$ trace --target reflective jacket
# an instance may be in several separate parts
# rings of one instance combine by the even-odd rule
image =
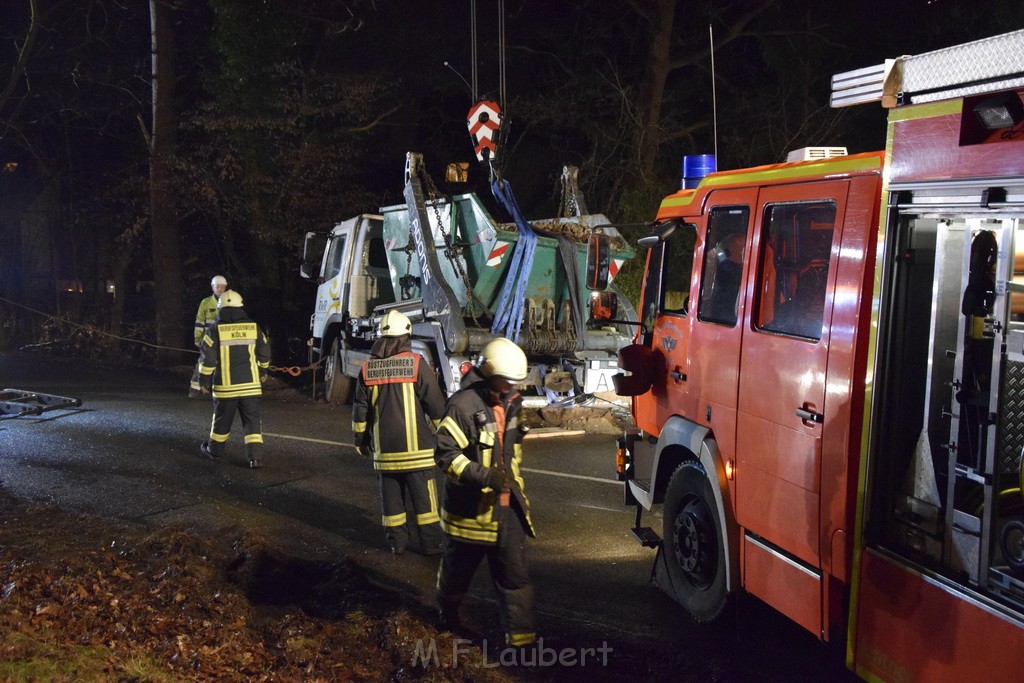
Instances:
[[[262,395],[261,379],[266,375],[270,361],[270,347],[266,336],[241,308],[226,308],[221,310],[218,321],[207,328],[201,346],[200,385],[211,389],[215,399],[230,399]]]
[[[493,407],[486,400],[486,381],[479,381],[457,392],[450,398],[446,412],[438,427],[435,461],[446,475],[444,503],[441,515],[441,525],[445,532],[463,541],[491,544],[497,543],[498,523],[493,517],[494,506],[498,504],[500,492],[486,486],[486,472],[491,466],[504,464],[511,505],[528,535],[536,537],[530,514],[529,502],[524,492],[524,481],[521,473],[523,432],[518,428],[522,400],[518,392],[504,398],[505,425],[502,454],[498,452],[497,426]]]
[[[206,330],[209,325],[217,321],[218,315],[218,300],[217,296],[212,294],[202,300],[197,311],[195,322],[194,338],[196,347],[201,347],[201,343]]]
[[[433,371],[428,367],[424,370],[424,358],[408,350],[387,357],[372,358],[364,364],[359,376],[353,400],[352,427],[357,445],[372,446],[374,468],[379,471],[400,472],[429,469],[434,466],[434,429],[444,411],[444,399]]]

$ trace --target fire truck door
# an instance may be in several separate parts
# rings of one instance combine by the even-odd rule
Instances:
[[[819,512],[822,425],[830,416],[824,413],[825,385],[832,312],[842,223],[849,186],[845,180],[765,188],[759,194],[752,253],[754,257],[745,297],[749,300],[742,341],[737,419],[736,482],[738,524],[759,537],[815,567],[820,567]]]
[[[696,409],[693,419],[712,428],[721,453],[728,457],[735,452],[735,416],[738,385],[740,345],[744,312],[743,284],[745,279],[752,207],[757,197],[757,188],[735,190],[720,190],[709,193],[705,210],[706,223],[698,229],[698,243],[695,256],[700,272],[699,286],[696,292],[697,302],[689,347],[688,378],[684,385],[687,403],[673,406],[678,413],[691,416],[685,408]]]

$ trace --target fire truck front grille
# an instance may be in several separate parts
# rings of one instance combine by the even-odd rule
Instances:
[[[1024,362],[1007,361],[1005,365],[1004,384],[1002,388],[1002,406],[1000,412],[998,465],[1000,473],[1012,473],[1018,471],[1024,446]]]

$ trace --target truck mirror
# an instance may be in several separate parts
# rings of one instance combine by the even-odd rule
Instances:
[[[618,364],[621,371],[612,377],[615,394],[622,396],[635,396],[643,394],[650,390],[654,383],[658,367],[663,367],[663,363],[657,363],[657,352],[646,346],[639,344],[632,344],[619,350],[618,355]]]
[[[617,293],[609,291],[592,291],[589,299],[590,321],[595,322],[607,321],[616,319],[618,315],[618,310]]]
[[[646,235],[637,241],[638,246],[647,249],[651,248],[668,239],[681,224],[678,220],[673,219],[664,223],[658,224]]]
[[[609,279],[611,240],[610,236],[602,232],[593,231],[588,238],[586,283],[589,290],[596,291],[606,290]]]
[[[325,242],[325,238],[320,234],[315,232],[306,232],[304,239],[302,254],[302,258],[299,269],[300,276],[304,279],[309,280],[316,280],[319,274],[315,271],[316,263],[313,258],[319,259],[319,255],[322,251],[323,242]],[[321,246],[319,252],[314,247]]]

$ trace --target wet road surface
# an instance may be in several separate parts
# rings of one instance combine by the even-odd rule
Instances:
[[[391,557],[380,524],[377,484],[370,464],[352,449],[349,408],[329,406],[274,381],[262,404],[267,467],[247,470],[237,423],[223,460],[207,460],[197,448],[208,432],[212,413],[210,401],[186,399],[188,375],[99,367],[36,354],[0,353],[0,386],[82,398],[82,407],[0,421],[0,485],[19,496],[54,503],[66,510],[157,525],[178,525],[204,533],[229,528],[259,532],[299,557],[321,560],[347,558],[424,610],[430,610],[438,558],[409,553]],[[653,669],[676,680],[807,681],[849,680],[837,653],[754,598],[740,596],[714,625],[694,625],[674,602],[648,581],[655,553],[629,538],[634,509],[622,507],[622,486],[611,479],[614,438],[603,434],[529,440],[525,446],[526,484],[539,537],[528,546],[532,577],[537,591],[539,632],[553,641],[595,648],[607,642],[617,656],[654,664]],[[466,625],[488,638],[499,639],[493,595],[485,567],[480,567],[464,611]],[[645,523],[660,530],[657,517]]]

